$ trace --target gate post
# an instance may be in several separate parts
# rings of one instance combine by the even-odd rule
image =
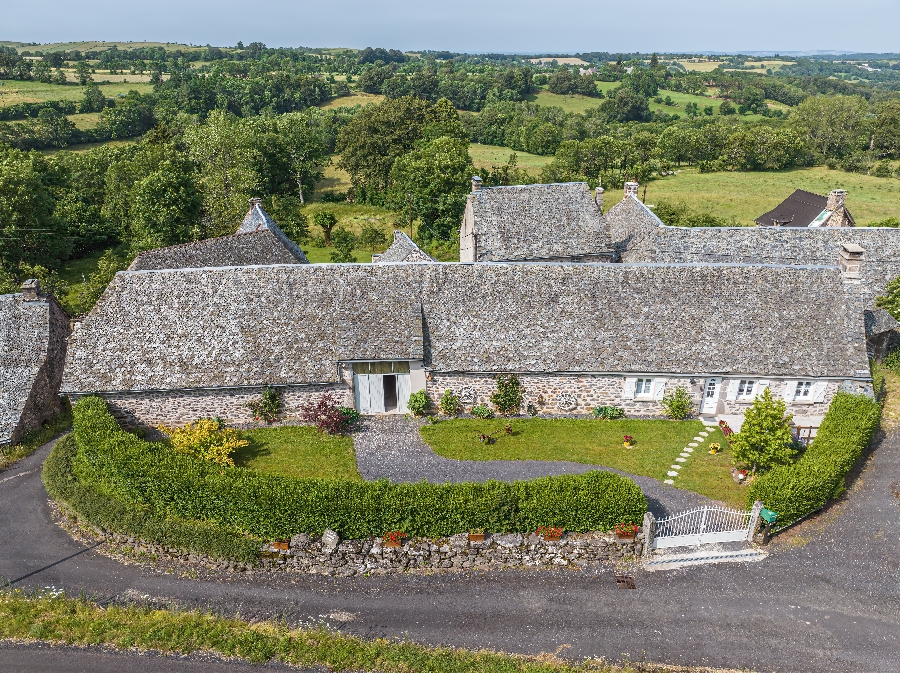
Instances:
[[[644,515],[643,523],[644,545],[642,555],[645,556],[649,556],[652,550],[654,540],[656,533],[656,520],[653,514],[649,510]]]
[[[752,543],[758,527],[759,526],[760,514],[763,504],[761,501],[757,500],[754,503],[750,513],[750,518],[747,536],[747,541]]]

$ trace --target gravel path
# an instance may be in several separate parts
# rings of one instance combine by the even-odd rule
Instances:
[[[497,481],[512,481],[567,474],[578,474],[600,469],[630,477],[639,485],[648,501],[648,507],[657,518],[693,507],[711,503],[710,499],[695,493],[668,486],[655,479],[628,474],[608,467],[563,461],[512,460],[508,461],[470,461],[450,459],[439,456],[420,438],[419,422],[408,417],[396,415],[368,418],[364,421],[364,429],[354,436],[358,470],[366,480],[385,478],[394,482],[417,482],[423,479],[432,482]]]

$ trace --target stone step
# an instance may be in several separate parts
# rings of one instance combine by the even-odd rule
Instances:
[[[682,463],[686,462],[686,457],[678,457],[674,459],[676,463]]]
[[[665,479],[663,483],[665,484],[672,485],[674,484],[674,480],[672,479]]]
[[[703,565],[726,562],[757,562],[767,559],[767,554],[750,549],[731,551],[722,551],[696,552],[660,557],[651,557],[644,565],[644,569],[651,572],[665,570],[673,570],[688,566]]]

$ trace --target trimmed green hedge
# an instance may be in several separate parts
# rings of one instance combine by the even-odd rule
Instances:
[[[82,519],[95,526],[170,547],[198,553],[221,559],[231,559],[252,564],[258,557],[263,540],[251,538],[204,522],[155,515],[145,506],[124,503],[90,484],[80,483],[74,476],[72,467],[78,448],[74,435],[70,434],[59,440],[43,466],[42,478],[51,498],[64,503]]]
[[[879,424],[882,406],[867,396],[838,393],[834,398],[814,441],[796,463],[775,468],[761,476],[751,484],[747,500],[750,505],[756,500],[762,501],[767,508],[777,512],[780,524],[785,525],[822,508],[830,499],[838,496],[843,492],[846,477],[861,455]]]
[[[214,523],[226,529],[271,538],[285,538],[299,532],[318,534],[331,527],[346,538],[360,538],[399,529],[410,535],[440,537],[476,528],[498,531],[529,531],[540,525],[557,525],[571,531],[610,530],[619,522],[640,523],[647,503],[638,486],[629,479],[604,471],[510,483],[497,482],[452,484],[392,484],[385,480],[370,483],[341,480],[298,479],[258,473],[245,469],[223,467],[172,451],[164,444],[146,442],[122,430],[99,397],[83,398],[74,408],[74,433],[79,448],[71,466],[79,482],[95,484],[98,490],[121,502],[147,506],[153,514]]]

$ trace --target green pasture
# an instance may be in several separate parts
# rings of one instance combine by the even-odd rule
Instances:
[[[722,172],[703,174],[692,168],[681,170],[676,175],[648,182],[647,203],[652,204],[659,200],[681,201],[698,210],[706,210],[718,216],[727,218],[734,217],[740,225],[752,225],[756,218],[774,208],[796,189],[802,189],[826,196],[832,189],[844,189],[848,190],[847,205],[859,225],[900,215],[900,180],[893,178],[881,178],[819,167],[763,172]]]
[[[32,81],[0,80],[0,107],[19,103],[38,102],[53,100],[81,100],[84,94],[82,87],[76,84],[48,84]],[[141,93],[151,93],[154,87],[149,83],[129,82],[117,82],[106,84],[98,84],[105,96],[112,98],[119,94],[126,95],[130,90],[135,90]]]
[[[541,169],[553,160],[553,156],[542,156],[513,150],[506,147],[472,143],[469,147],[469,153],[476,168],[482,170],[506,164],[509,160],[511,154],[515,153],[517,158],[517,165],[536,175]]]

